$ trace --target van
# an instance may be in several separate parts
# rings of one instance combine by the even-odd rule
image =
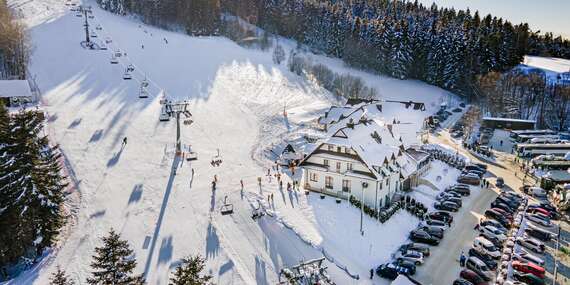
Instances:
[[[529,191],[531,195],[537,198],[545,198],[547,195],[545,190],[540,187],[530,187]]]
[[[498,259],[501,255],[501,254],[495,245],[484,237],[476,237],[473,243],[473,248],[490,256],[495,259]]]
[[[471,270],[475,272],[481,276],[484,280],[488,281],[492,279],[493,277],[493,273],[484,262],[477,258],[477,257],[472,256],[470,257],[469,257],[466,263],[466,268]]]

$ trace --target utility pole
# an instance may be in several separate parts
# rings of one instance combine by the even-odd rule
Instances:
[[[363,224],[363,215],[364,197],[364,189],[368,186],[366,182],[362,182],[361,201],[361,212],[360,227],[360,231],[362,236],[364,235]]]

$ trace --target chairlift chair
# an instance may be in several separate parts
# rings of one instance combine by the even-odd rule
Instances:
[[[93,19],[95,17],[93,15],[89,15],[88,17],[89,19]]]
[[[112,39],[109,37],[108,36],[105,40],[105,44],[106,43],[108,44],[112,42]]]
[[[113,55],[112,56],[110,62],[112,64],[118,64],[119,62],[117,58]]]
[[[146,88],[148,87],[148,82],[145,78],[141,83],[141,85],[139,94],[139,98],[148,98],[149,96],[149,94]]]
[[[193,122],[193,120],[189,119],[187,119],[183,121],[183,124],[186,125],[191,125]]]
[[[106,45],[102,43],[99,45],[99,49],[102,50],[107,50],[108,49]]]
[[[121,57],[122,56],[122,52],[120,50],[116,50],[115,52],[115,56],[117,57]]]
[[[97,27],[96,25],[96,30],[102,30],[102,28],[99,24]]]
[[[186,158],[188,161],[197,160],[198,160],[197,153],[195,152],[190,151],[189,153],[188,151]]]
[[[224,199],[224,203],[221,207],[221,213],[222,215],[226,215],[233,214],[233,204],[227,202],[227,196],[225,196]]]
[[[128,73],[129,72],[133,72],[135,69],[133,65],[131,64],[130,63],[128,67],[127,68]]]
[[[98,37],[96,33],[93,31],[91,31],[90,36],[93,38],[97,38]]]
[[[166,110],[167,109],[163,106],[161,109],[161,112],[159,116],[159,121],[168,121],[170,120],[170,116]]]
[[[132,79],[132,75],[131,74],[128,70],[128,68],[123,75],[123,79],[126,80],[130,80]]]

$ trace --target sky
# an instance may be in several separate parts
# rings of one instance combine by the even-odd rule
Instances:
[[[461,9],[470,8],[472,12],[478,9],[481,16],[489,14],[506,19],[515,24],[523,22],[527,22],[533,31],[539,30],[542,32],[552,32],[555,36],[560,35],[570,40],[570,0],[418,0],[429,7],[434,2],[441,7],[453,7],[457,9]]]

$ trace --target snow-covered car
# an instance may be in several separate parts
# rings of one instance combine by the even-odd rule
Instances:
[[[492,258],[496,259],[500,258],[501,254],[495,245],[490,241],[483,237],[476,237],[473,243],[473,248],[492,257]]]
[[[458,198],[462,196],[458,193],[456,192],[441,192],[435,197],[436,201],[443,201],[449,198],[453,197]]]
[[[532,238],[526,237],[522,236],[524,237],[519,237],[516,239],[516,243],[527,249],[528,249],[536,253],[540,253],[540,254],[544,253],[545,249],[545,248],[544,244],[537,240]]]
[[[497,221],[493,219],[484,219],[480,224],[480,226],[493,226],[493,227],[505,232],[507,232],[507,230],[502,224]]]
[[[504,232],[493,226],[489,225],[487,226],[479,227],[479,231],[482,233],[486,233],[487,235],[492,236],[496,238],[501,242],[507,241],[506,240],[507,238]]]
[[[512,259],[518,261],[526,261],[534,263],[541,266],[544,266],[545,262],[544,260],[535,255],[534,255],[527,251],[523,249],[522,248],[520,252],[516,252],[512,255]]]
[[[438,210],[447,211],[451,211],[456,212],[458,211],[460,207],[455,203],[448,201],[445,201],[441,202],[435,202],[434,204],[434,208]]]
[[[431,220],[425,220],[421,222],[420,221],[418,228],[422,228],[428,226],[441,229],[442,230],[446,230],[450,227],[445,223],[440,221]]]
[[[415,251],[409,250],[405,252],[397,251],[393,258],[397,261],[406,260],[412,262],[417,265],[420,265],[424,263],[424,258],[422,253]]]

